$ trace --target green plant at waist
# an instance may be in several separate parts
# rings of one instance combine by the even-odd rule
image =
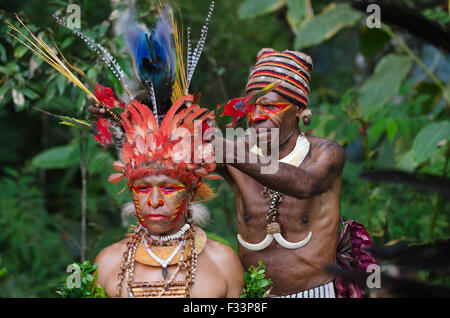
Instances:
[[[85,261],[82,263],[74,263],[68,266],[68,270],[72,271],[65,280],[62,281],[60,286],[57,287],[56,293],[65,298],[107,298],[106,292],[101,286],[97,285],[98,274],[97,270],[98,264],[91,265],[89,261]]]
[[[241,298],[262,298],[266,297],[270,292],[272,283],[271,279],[265,278],[265,274],[266,268],[259,259],[257,268],[253,265],[249,267],[248,271],[244,274],[245,278],[245,285],[243,290],[240,295]]]

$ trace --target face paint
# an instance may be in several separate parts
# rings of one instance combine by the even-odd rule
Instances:
[[[270,103],[264,104],[257,101],[255,105],[259,105],[262,113],[264,114],[260,114],[256,116],[255,117],[253,112],[252,112],[248,114],[248,123],[263,121],[269,119],[269,117],[268,113],[269,113],[273,115],[278,116],[285,111],[292,107],[292,104],[279,102],[274,103]]]
[[[175,208],[175,213],[172,217],[171,224],[172,222],[172,225],[176,224],[180,218],[184,213],[186,209],[186,199],[184,198],[182,198],[177,204]]]
[[[184,215],[186,208],[187,203],[186,202],[185,188],[183,184],[178,184],[177,190],[175,193],[175,191],[170,195],[176,195],[175,200],[175,212],[172,218],[172,224],[173,224],[177,223],[181,216]]]
[[[132,191],[137,194],[143,196],[144,196],[152,191],[152,187],[148,185],[144,185],[142,184],[140,185],[133,185],[132,187]]]
[[[139,203],[137,199],[133,199],[133,200],[135,207],[136,215],[140,223],[145,226],[145,221],[142,215],[142,213],[139,207]]]
[[[261,110],[267,113],[271,113],[274,115],[278,116],[283,112],[287,110],[292,107],[292,104],[282,103],[270,103],[268,104],[260,104],[260,106]]]
[[[150,197],[149,200],[147,202],[148,205],[154,208],[157,208],[161,206],[164,206],[165,203],[164,200],[159,198],[157,202],[156,201],[156,205],[155,203],[154,205],[152,201]]]
[[[174,185],[167,184],[165,185],[160,185],[159,188],[160,192],[162,193],[169,198],[176,194],[177,194],[180,192],[185,191],[185,189],[184,185],[180,184]]]
[[[169,184],[161,185],[159,187],[160,192],[165,196],[170,199],[171,198],[175,195],[179,197],[181,192],[182,194],[185,190],[185,186],[180,183],[181,184],[173,185]],[[175,209],[175,214],[172,216],[171,221],[174,225],[178,220],[179,218],[184,212],[185,206],[185,198],[181,198],[181,199],[177,201]]]
[[[249,113],[248,122],[249,123],[263,121],[269,119],[269,116],[265,114],[261,115],[256,115],[258,116],[253,117],[254,114],[253,113]]]
[[[140,223],[152,233],[157,233],[166,232],[179,225],[185,214],[188,203],[188,197],[185,186],[177,180],[167,180],[163,174],[159,176],[149,176],[139,181],[131,187],[133,199],[136,209],[136,215]]]

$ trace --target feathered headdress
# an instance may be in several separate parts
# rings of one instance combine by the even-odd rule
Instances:
[[[119,172],[110,176],[109,181],[113,183],[120,182],[125,176],[129,188],[134,180],[153,174],[164,174],[180,180],[190,190],[195,190],[202,178],[209,179],[214,179],[218,177],[208,174],[215,170],[215,160],[212,144],[201,142],[202,127],[198,126],[198,131],[194,132],[197,127],[194,123],[195,119],[201,122],[213,116],[212,112],[193,103],[194,99],[192,95],[187,95],[176,102],[170,109],[159,126],[154,115],[148,107],[135,100],[128,104],[122,116],[123,124],[126,134],[126,140],[122,149],[121,160],[114,163],[115,170]]]
[[[188,27],[188,41],[187,68],[185,69],[183,54],[183,42],[173,12],[167,5],[164,9],[160,9],[160,17],[154,28],[150,30],[139,24],[132,18],[125,23],[125,37],[130,51],[133,57],[133,65],[137,77],[150,96],[152,101],[152,109],[157,120],[165,114],[172,104],[187,94],[192,76],[201,54],[206,37],[209,23],[216,0],[212,0],[204,27],[203,26],[201,36],[193,53],[191,52],[190,31]]]
[[[126,24],[125,37],[133,57],[133,63],[136,75],[150,97],[151,105],[146,105],[135,99],[126,82],[124,73],[112,55],[101,45],[78,30],[64,23],[62,19],[55,16],[57,22],[68,28],[87,43],[102,59],[120,82],[131,100],[126,106],[114,94],[112,90],[98,84],[93,94],[69,69],[82,73],[67,62],[60,52],[62,59],[46,44],[38,38],[20,21],[32,38],[28,38],[10,23],[10,28],[25,37],[25,41],[18,40],[30,48],[33,52],[82,89],[112,116],[112,120],[100,118],[95,124],[59,115],[65,123],[91,129],[99,143],[104,146],[112,143],[122,148],[121,157],[122,161],[115,161],[114,166],[118,173],[109,177],[110,182],[118,182],[124,177],[128,179],[128,185],[137,178],[148,174],[161,173],[178,178],[190,189],[194,189],[200,185],[202,178],[218,178],[208,174],[215,169],[212,145],[194,142],[194,120],[205,120],[214,118],[212,113],[194,103],[194,97],[187,94],[191,79],[203,49],[210,19],[216,2],[212,0],[203,30],[200,38],[193,52],[190,40],[190,31],[188,27],[188,50],[185,70],[183,56],[183,45],[172,10],[168,7],[160,10],[160,17],[155,27],[150,30],[138,25],[133,18]],[[200,161],[191,161],[195,151],[200,151]],[[200,132],[209,127],[203,124]],[[208,195],[209,190],[204,187],[203,192]],[[117,142],[112,139],[122,139]]]
[[[154,29],[150,31],[139,25],[134,20],[126,24],[125,35],[128,45],[133,57],[133,64],[136,75],[151,97],[154,96],[154,101],[152,98],[152,106],[156,116],[159,108],[162,112],[166,112],[171,105],[172,89],[175,81],[175,77],[178,66],[176,62],[176,56],[174,36],[177,32],[171,18],[172,17],[170,9],[166,8],[161,14],[160,18]]]
[[[126,177],[128,188],[136,179],[153,174],[165,174],[180,180],[190,190],[197,189],[203,178],[210,179],[218,177],[208,174],[215,170],[215,159],[212,145],[208,143],[202,143],[203,130],[209,126],[202,125],[196,133],[194,121],[202,122],[213,118],[213,112],[207,110],[194,103],[194,97],[188,94],[189,81],[200,56],[206,36],[207,27],[216,1],[212,1],[206,21],[206,26],[202,31],[202,35],[193,57],[188,48],[187,70],[184,66],[182,50],[183,46],[173,14],[172,10],[168,7],[160,11],[160,17],[155,27],[149,31],[144,27],[140,26],[133,20],[126,24],[125,36],[130,50],[132,54],[135,73],[151,98],[153,112],[145,105],[136,100],[130,101],[122,114],[122,121],[126,136],[125,142],[122,148],[121,161],[116,161],[114,167],[119,172],[110,176],[110,182],[118,182]]]

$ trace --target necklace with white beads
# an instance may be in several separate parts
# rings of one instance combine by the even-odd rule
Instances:
[[[158,242],[162,243],[167,242],[173,240],[178,240],[189,230],[190,226],[187,222],[179,231],[175,233],[170,235],[160,236],[148,234],[150,238]]]
[[[164,260],[160,258],[155,254],[153,252],[148,245],[147,241],[144,236],[143,240],[147,250],[150,256],[159,263],[162,267],[162,272],[164,280],[166,280],[167,276],[167,266],[178,253],[183,246],[183,251],[186,243],[185,239],[182,241],[178,243],[178,244],[174,250],[168,258]]]

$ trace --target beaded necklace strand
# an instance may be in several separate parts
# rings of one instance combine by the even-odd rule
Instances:
[[[167,266],[178,253],[183,246],[183,251],[186,243],[186,241],[184,240],[180,241],[174,250],[169,256],[168,258],[164,260],[159,257],[154,253],[153,252],[149,246],[146,238],[145,237],[141,240],[143,240],[148,253],[155,260],[162,266],[162,274],[165,281],[167,277]]]
[[[158,293],[154,296],[158,297],[162,297],[173,284],[176,276],[181,270],[185,270],[184,293],[184,297],[190,297],[190,289],[195,280],[198,260],[198,255],[195,243],[195,237],[196,227],[189,227],[191,234],[187,235],[185,240],[181,241],[178,246],[182,249],[181,256],[176,269],[169,279],[164,281],[162,287],[158,291],[161,282],[146,283],[150,289],[149,294],[154,295],[152,290],[156,289]],[[126,279],[127,293],[129,297],[133,298],[135,297],[132,289],[132,284],[134,273],[135,258],[137,247],[142,240],[146,243],[145,235],[147,234],[145,230],[142,226],[139,226],[131,236],[131,240],[127,244],[127,249],[124,253],[120,271],[118,275],[119,281],[118,285],[116,286],[117,292],[116,297],[120,297],[120,294],[123,280]],[[189,245],[188,259],[184,260],[184,250]],[[187,239],[191,240],[187,245]],[[172,259],[177,253],[173,253]]]

